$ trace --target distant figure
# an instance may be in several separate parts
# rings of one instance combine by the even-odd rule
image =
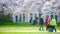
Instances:
[[[55,30],[56,33],[56,27],[57,23],[56,25],[56,20],[53,16],[52,19],[52,20],[50,24],[51,26],[52,32]]]
[[[44,22],[43,18],[40,16],[39,21],[40,27],[39,29],[40,31],[45,29],[43,29]],[[42,28],[42,29],[41,29],[41,28]]]
[[[20,26],[20,24],[21,20],[18,20],[18,26]]]
[[[52,20],[48,17],[50,16],[47,16],[46,23],[46,32],[49,28],[49,25],[51,21]]]
[[[30,23],[31,24],[33,19],[31,16],[29,24]]]
[[[36,17],[33,21],[32,25],[36,25],[38,22],[38,17]]]
[[[57,22],[57,15],[55,15],[55,18]]]

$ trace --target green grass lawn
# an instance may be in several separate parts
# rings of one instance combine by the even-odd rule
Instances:
[[[31,26],[27,27],[23,26],[0,26],[0,30],[39,30],[39,26]],[[60,27],[57,27],[57,30],[60,30]],[[46,30],[46,27],[44,27],[44,30]]]
[[[18,24],[19,23],[9,23],[6,25],[2,25],[0,26],[0,30],[39,30],[39,25],[30,25],[30,24],[26,22],[22,22],[22,24],[21,22],[19,27]],[[57,30],[60,30],[60,27],[58,26],[57,25]],[[46,30],[45,24],[44,26],[44,30]],[[59,24],[60,24],[60,23],[59,22]]]
[[[12,24],[2,25],[0,26],[0,30],[39,30],[39,25],[31,25],[27,23],[20,23],[20,26],[17,25],[19,24],[13,23]],[[55,33],[51,32],[0,32],[0,34],[60,34],[60,32],[53,32]],[[60,30],[60,27],[58,26],[57,25],[57,30]],[[44,25],[44,30],[46,30],[46,27]]]
[[[1,25],[0,30],[38,30],[40,28],[38,27],[25,27],[13,26],[2,26]]]
[[[0,32],[0,34],[60,34],[60,32]]]

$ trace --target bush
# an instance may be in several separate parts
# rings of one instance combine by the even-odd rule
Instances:
[[[6,15],[2,15],[4,14],[0,15],[0,23],[1,25],[11,21],[11,15],[10,14]]]

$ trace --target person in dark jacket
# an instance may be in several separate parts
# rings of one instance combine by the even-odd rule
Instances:
[[[39,30],[42,30],[43,30],[44,21],[42,17],[40,15],[39,22],[40,26]],[[41,29],[41,28],[42,28],[42,29]]]
[[[36,17],[33,21],[32,25],[36,25],[38,22],[38,17]]]

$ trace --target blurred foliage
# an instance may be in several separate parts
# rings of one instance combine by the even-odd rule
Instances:
[[[10,14],[5,15],[5,14],[0,13],[0,24],[4,24],[13,20],[10,19],[12,18]]]

